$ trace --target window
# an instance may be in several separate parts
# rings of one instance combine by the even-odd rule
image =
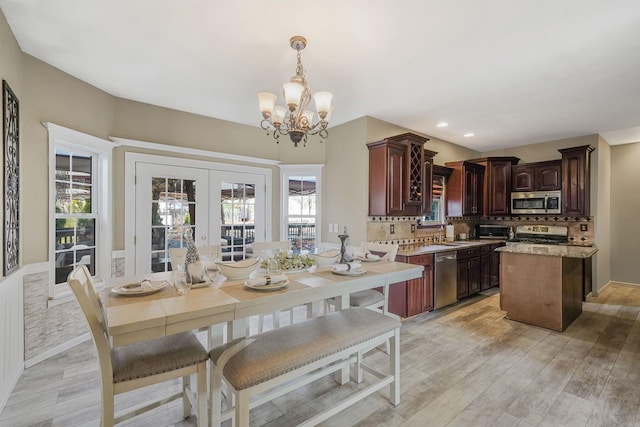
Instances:
[[[92,203],[94,192],[93,173],[95,169],[95,157],[89,153],[70,149],[60,144],[55,147],[55,247],[54,251],[55,267],[55,284],[65,283],[68,274],[78,265],[86,265],[94,277],[96,269],[95,261],[96,249],[96,227],[97,215]]]
[[[433,175],[433,180],[432,187],[433,191],[432,210],[430,214],[426,215],[422,218],[422,226],[435,225],[441,225],[445,223],[445,177],[440,175]]]
[[[320,224],[321,203],[320,199],[321,191],[321,171],[322,165],[281,165],[282,175],[282,209],[281,240],[289,240],[293,251],[297,253],[303,251],[313,251],[317,246],[321,235]]]
[[[93,276],[110,276],[110,255],[111,237],[109,232],[101,233],[101,230],[112,230],[108,225],[110,200],[111,143],[103,140],[49,123],[46,123],[49,132],[50,158],[50,240],[49,250],[50,272],[50,296],[55,297],[67,291],[66,277],[78,265],[86,265]]]

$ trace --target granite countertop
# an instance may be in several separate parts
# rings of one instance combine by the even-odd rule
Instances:
[[[576,258],[588,258],[594,255],[599,250],[595,247],[575,246],[551,245],[538,244],[517,243],[513,243],[495,250],[501,252],[537,255]]]
[[[398,255],[407,256],[411,256],[427,254],[432,254],[438,252],[454,251],[467,248],[495,244],[505,242],[501,240],[483,239],[481,240],[476,240],[458,241],[441,243],[427,244],[419,244],[401,245],[398,251]]]

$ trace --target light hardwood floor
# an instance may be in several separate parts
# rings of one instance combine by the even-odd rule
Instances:
[[[385,398],[387,390],[368,398],[324,423],[328,426],[595,426],[640,426],[640,287],[611,283],[599,296],[584,303],[584,312],[563,334],[506,320],[499,308],[499,297],[495,289],[449,308],[415,317],[404,322],[401,338],[402,395],[400,404],[394,408]],[[100,402],[99,377],[92,342],[87,342],[25,371],[0,417],[0,426],[98,426]],[[252,411],[252,426],[293,426],[323,407],[341,399],[361,386],[351,383],[338,388],[330,377],[281,397]],[[133,426],[195,426],[193,417],[183,421],[179,401],[124,423]],[[166,386],[150,388],[146,393],[134,392],[117,397],[116,408],[123,408],[167,391]],[[375,351],[367,357],[374,364],[385,363],[386,354]],[[177,381],[170,387],[178,391]]]

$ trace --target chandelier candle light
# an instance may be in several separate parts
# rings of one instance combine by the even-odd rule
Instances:
[[[290,39],[290,46],[297,51],[297,58],[296,75],[283,85],[283,94],[288,108],[276,105],[277,95],[269,92],[258,92],[258,96],[260,109],[263,117],[261,127],[265,130],[272,131],[277,143],[280,135],[288,135],[296,148],[301,140],[306,147],[307,135],[319,135],[322,140],[328,137],[327,127],[329,122],[332,110],[331,102],[333,95],[329,92],[317,92],[313,94],[319,121],[313,124],[314,112],[307,109],[311,100],[311,92],[308,86],[305,75],[306,73],[301,60],[301,51],[305,48],[307,43],[305,38],[301,36],[295,36]]]

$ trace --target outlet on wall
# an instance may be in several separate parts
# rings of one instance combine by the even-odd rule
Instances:
[[[416,229],[416,225],[415,224],[411,224],[411,232],[414,233],[415,233]]]
[[[587,224],[580,224],[580,230],[583,231],[588,231],[588,227]]]
[[[395,226],[394,224],[390,224],[390,234],[394,234],[395,232]]]

